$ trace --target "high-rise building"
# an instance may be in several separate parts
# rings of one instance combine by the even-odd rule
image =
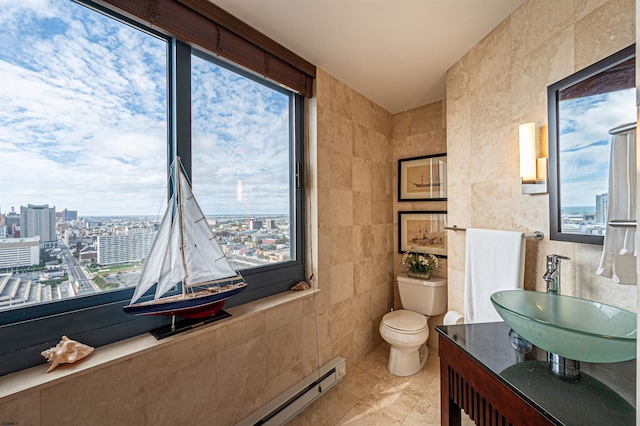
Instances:
[[[603,193],[605,194],[596,195],[596,224],[605,224],[607,219],[608,211],[609,198],[608,193]]]
[[[77,220],[78,216],[78,215],[77,211],[71,210],[69,210],[65,208],[62,212],[62,220],[65,222],[69,222]]]
[[[270,230],[275,229],[277,229],[276,223],[275,219],[266,219],[266,229]]]
[[[21,238],[29,238],[39,236],[41,243],[51,242],[56,241],[55,227],[56,219],[55,207],[50,208],[48,204],[42,205],[36,205],[28,204],[27,207],[21,206],[20,223]]]
[[[20,215],[16,213],[14,207],[11,207],[11,211],[5,215],[5,224],[7,228],[7,237],[15,237],[14,233],[20,226]]]
[[[262,220],[250,219],[249,220],[249,229],[252,230],[257,230],[261,229],[263,224]]]
[[[123,235],[101,235],[97,237],[97,262],[101,265],[122,264],[142,261],[146,258],[150,250],[156,235],[155,231],[154,233],[139,233]]]

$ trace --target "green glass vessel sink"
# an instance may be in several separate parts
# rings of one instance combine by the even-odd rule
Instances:
[[[573,297],[540,292],[520,290],[499,291],[491,295],[491,300],[498,313],[511,328],[530,343],[544,350],[572,360],[597,363],[619,362],[636,358],[637,317],[634,313],[601,303]]]

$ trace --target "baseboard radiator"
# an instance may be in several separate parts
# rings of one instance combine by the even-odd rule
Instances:
[[[346,360],[340,357],[336,357],[313,373],[303,379],[271,401],[242,420],[236,425],[241,426],[250,426],[259,425],[272,426],[283,425],[335,385],[340,382],[346,373]]]

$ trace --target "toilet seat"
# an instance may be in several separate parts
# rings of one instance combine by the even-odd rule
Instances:
[[[404,310],[397,310],[385,314],[382,320],[383,326],[397,333],[408,334],[415,334],[423,332],[428,325],[426,316],[420,314],[415,312]]]

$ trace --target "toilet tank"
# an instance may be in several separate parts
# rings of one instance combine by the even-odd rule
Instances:
[[[399,275],[397,279],[401,302],[404,309],[430,316],[438,315],[445,312],[447,305],[447,280],[444,278],[432,278],[427,280]]]

